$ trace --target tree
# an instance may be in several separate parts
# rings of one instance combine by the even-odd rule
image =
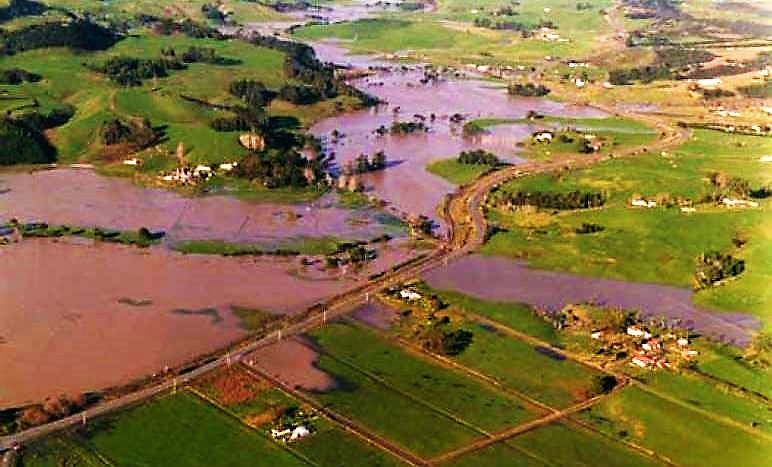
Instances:
[[[379,151],[375,153],[372,162],[372,170],[383,170],[386,166],[386,156],[384,151]]]
[[[759,331],[753,336],[750,344],[743,354],[743,359],[757,366],[764,368],[769,367],[772,360],[770,354],[772,351],[772,336],[763,331]]]
[[[593,378],[592,386],[590,391],[593,395],[608,394],[616,387],[617,383],[617,379],[612,375],[600,375]]]

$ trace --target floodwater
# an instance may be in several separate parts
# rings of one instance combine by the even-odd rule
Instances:
[[[677,321],[692,330],[721,342],[744,346],[749,343],[751,333],[760,327],[761,322],[750,314],[717,312],[696,306],[692,300],[692,290],[662,285],[620,281],[533,269],[520,262],[504,258],[473,255],[462,258],[443,268],[433,270],[425,275],[425,279],[433,288],[453,290],[488,300],[520,302],[547,309],[558,310],[566,305],[592,301],[606,306],[641,310],[643,317],[652,318],[664,317],[668,320]]]
[[[518,143],[526,139],[533,129],[530,125],[508,125],[496,128],[483,135],[465,136],[461,130],[465,121],[480,118],[523,118],[531,109],[542,114],[570,117],[604,117],[604,113],[595,108],[569,105],[540,98],[522,98],[509,96],[504,88],[479,79],[446,76],[425,84],[420,83],[424,73],[422,65],[410,65],[406,71],[394,64],[371,57],[346,55],[339,42],[313,43],[320,59],[359,69],[373,68],[378,70],[375,75],[355,80],[352,84],[388,103],[369,109],[329,118],[315,125],[311,132],[325,140],[327,149],[334,152],[339,166],[363,153],[371,155],[379,151],[384,151],[390,163],[386,170],[369,174],[364,179],[365,183],[373,187],[377,196],[390,202],[404,212],[436,218],[436,209],[444,195],[455,190],[455,185],[426,171],[425,166],[432,161],[456,157],[460,151],[480,148],[493,152],[506,162],[520,163]],[[419,115],[425,118],[430,131],[403,135],[378,135],[374,131],[381,126],[389,127],[394,121],[415,121]],[[464,122],[452,122],[450,117],[456,114],[464,115]],[[334,129],[342,132],[345,137],[336,139],[330,136]],[[435,114],[436,120],[430,121],[431,114]]]
[[[336,381],[331,375],[317,368],[316,363],[319,357],[318,353],[308,341],[300,337],[292,337],[258,350],[245,357],[244,360],[249,364],[253,364],[265,370],[270,374],[293,387],[300,388],[310,391],[328,391],[336,386]]]
[[[388,201],[401,212],[416,215],[421,214],[437,220],[436,209],[444,195],[454,191],[456,186],[424,169],[431,161],[456,157],[462,150],[483,149],[496,153],[502,160],[513,163],[520,162],[518,143],[526,139],[535,128],[529,125],[506,125],[481,135],[465,136],[462,131],[464,122],[475,118],[523,118],[530,109],[543,114],[570,117],[605,117],[605,113],[593,107],[570,105],[541,98],[526,98],[509,96],[504,87],[474,76],[453,76],[448,74],[441,79],[421,84],[424,73],[424,64],[410,64],[404,70],[401,64],[374,56],[350,55],[342,41],[329,40],[310,43],[320,60],[359,70],[375,70],[373,74],[350,83],[387,103],[373,108],[325,119],[312,127],[311,132],[323,140],[327,149],[335,154],[339,167],[363,153],[371,155],[383,150],[389,159],[388,169],[363,176],[364,183],[380,198]],[[332,6],[319,14],[328,22],[353,21],[371,16],[383,8],[360,0]],[[414,121],[417,115],[425,117],[430,132],[398,136],[379,136],[373,132],[382,125],[388,127],[395,121]],[[305,23],[309,20],[308,12],[295,13],[296,22],[258,23],[246,25],[246,29],[266,34],[280,32],[291,26]],[[464,121],[453,123],[449,118],[456,114],[463,115]],[[331,138],[333,130],[343,132],[344,138]],[[433,112],[436,120],[428,121]]]
[[[126,230],[143,227],[167,232],[166,241],[213,239],[235,242],[254,242],[269,243],[287,238],[336,236],[348,239],[367,240],[383,234],[387,229],[375,220],[376,211],[353,211],[336,207],[331,196],[313,202],[297,205],[249,202],[226,196],[185,197],[170,191],[140,187],[126,179],[102,176],[90,170],[57,169],[30,173],[12,173],[0,174],[0,223],[15,217],[25,222],[40,221],[52,224],[64,224]]]
[[[381,303],[367,303],[355,309],[351,316],[355,319],[377,329],[389,329],[399,318],[397,311]]]
[[[71,239],[34,239],[0,248],[0,408],[63,393],[85,392],[127,383],[144,375],[155,373],[216,350],[246,335],[229,309],[232,305],[289,313],[304,309],[322,299],[339,293],[351,286],[351,282],[332,280],[306,280],[287,274],[288,264],[273,260],[211,256],[181,255],[162,248],[141,249],[114,244],[103,244]]]

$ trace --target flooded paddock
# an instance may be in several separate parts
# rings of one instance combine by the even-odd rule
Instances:
[[[352,282],[335,280],[305,280],[287,273],[288,263],[271,259],[230,258],[176,254],[161,248],[140,249],[114,244],[101,244],[71,239],[34,239],[0,248],[0,404],[1,408],[58,394],[90,391],[123,384],[214,351],[247,334],[230,310],[231,305],[288,313],[304,309],[322,299],[336,294],[352,286]]]
[[[760,320],[748,314],[715,312],[695,305],[692,300],[692,290],[662,285],[621,281],[533,269],[523,263],[503,258],[472,255],[464,257],[444,267],[425,274],[424,278],[433,288],[453,290],[487,300],[520,302],[547,309],[560,309],[568,304],[593,302],[606,306],[640,310],[643,316],[650,318],[660,317],[679,322],[688,328],[722,342],[743,346],[749,343],[752,332],[760,327]]]
[[[335,388],[336,382],[333,377],[316,367],[319,355],[310,342],[300,337],[293,337],[261,349],[245,357],[244,360],[249,364],[253,364],[263,369],[273,376],[293,387],[297,387],[310,391],[328,391]]]
[[[187,197],[165,190],[141,187],[126,179],[102,176],[90,170],[58,169],[28,173],[0,173],[0,223],[14,217],[24,221],[42,221],[47,223],[135,230],[141,227],[167,232],[167,241],[214,239],[235,242],[271,242],[289,238],[334,236],[347,239],[368,240],[394,229],[388,229],[377,221],[378,210],[352,210],[335,207],[334,196],[327,196],[313,202],[296,205],[250,202],[227,196],[209,196]]]
[[[339,166],[363,153],[371,155],[384,150],[389,162],[387,169],[364,176],[365,184],[373,187],[376,195],[390,202],[403,211],[436,218],[436,208],[444,195],[455,190],[455,186],[443,179],[426,171],[426,165],[432,161],[456,157],[462,150],[483,149],[496,153],[503,161],[514,163],[520,162],[518,143],[526,139],[534,129],[529,125],[506,125],[479,135],[465,136],[462,130],[465,121],[481,118],[522,118],[531,110],[543,114],[570,117],[604,117],[604,113],[594,108],[564,104],[540,98],[522,98],[509,96],[504,88],[479,79],[446,77],[421,85],[424,71],[421,66],[412,65],[403,71],[399,65],[370,57],[346,55],[338,42],[313,43],[318,55],[324,60],[359,69],[373,68],[378,70],[374,75],[355,80],[352,84],[388,103],[373,108],[326,119],[312,127],[312,132],[323,139],[328,150],[334,152]],[[382,126],[388,128],[396,121],[417,121],[423,119],[430,131],[403,135],[379,135],[374,131]],[[453,122],[451,116],[461,114],[465,120]],[[331,138],[334,130],[344,133],[342,138]]]

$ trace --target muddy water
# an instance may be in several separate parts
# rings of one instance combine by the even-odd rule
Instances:
[[[300,337],[294,337],[263,348],[245,357],[244,362],[258,366],[279,379],[293,387],[298,387],[311,391],[327,391],[336,387],[336,381],[331,375],[317,368],[316,363],[319,358],[318,352],[313,348],[313,344]]]
[[[179,255],[160,248],[140,249],[116,245],[70,240],[55,241],[31,239],[0,249],[0,408],[56,394],[88,391],[128,382],[220,348],[245,334],[229,307],[235,305],[285,312],[294,312],[350,287],[352,283],[344,281],[308,281],[288,275],[284,263],[261,260]]]
[[[745,346],[749,341],[751,332],[761,327],[759,320],[749,314],[737,313],[719,313],[696,306],[692,301],[692,290],[653,284],[628,282],[532,269],[521,263],[503,258],[479,256],[467,256],[441,269],[437,269],[424,276],[431,287],[454,290],[485,299],[526,303],[539,307],[557,310],[568,304],[592,301],[612,307],[641,310],[644,317],[664,317],[669,320],[677,320],[690,329],[722,342]]]
[[[454,185],[426,171],[425,167],[431,161],[454,157],[464,150],[482,148],[496,153],[501,159],[511,162],[519,162],[517,143],[524,140],[533,129],[527,125],[509,125],[495,129],[486,134],[468,138],[462,134],[463,123],[452,123],[449,118],[455,114],[462,114],[466,120],[486,117],[523,118],[530,109],[545,114],[572,117],[602,117],[603,113],[594,108],[567,105],[544,99],[510,97],[504,89],[489,82],[476,79],[445,78],[425,85],[420,83],[423,73],[421,67],[412,67],[406,71],[396,68],[378,72],[373,76],[354,81],[355,86],[389,103],[369,110],[347,114],[324,120],[313,127],[312,132],[324,139],[330,151],[334,150],[339,166],[363,153],[370,154],[383,150],[391,163],[387,170],[367,175],[365,183],[372,186],[376,194],[406,212],[426,215],[436,219],[435,210],[443,195],[454,190]],[[321,59],[357,68],[379,67],[395,65],[371,57],[347,56],[340,43],[326,42],[313,44]],[[373,131],[382,125],[388,127],[395,121],[413,121],[417,114],[428,118],[434,113],[437,120],[425,122],[430,128],[429,132],[402,136],[379,136]],[[332,130],[342,131],[345,136],[337,140],[330,137]]]
[[[62,169],[29,173],[14,173],[0,174],[0,222],[16,217],[24,221],[43,221],[53,224],[66,224],[84,226],[98,226],[117,229],[136,229],[143,227],[167,232],[167,240],[215,239],[236,242],[270,242],[293,237],[317,237],[330,235],[354,239],[370,239],[385,232],[385,228],[374,220],[375,212],[355,212],[335,207],[331,197],[300,205],[249,202],[226,196],[211,196],[188,198],[168,191],[138,187],[125,179],[101,176],[91,171]]]

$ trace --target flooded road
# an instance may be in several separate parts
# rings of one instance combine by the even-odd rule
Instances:
[[[752,332],[758,329],[762,323],[750,314],[716,312],[696,306],[692,300],[693,292],[689,289],[653,284],[629,282],[533,269],[522,263],[504,258],[481,256],[468,256],[449,264],[446,268],[437,269],[425,275],[426,280],[433,288],[453,290],[487,300],[519,302],[550,310],[558,310],[569,304],[592,302],[605,306],[640,310],[644,318],[663,318],[680,322],[683,326],[721,342],[744,346],[749,343]]]

